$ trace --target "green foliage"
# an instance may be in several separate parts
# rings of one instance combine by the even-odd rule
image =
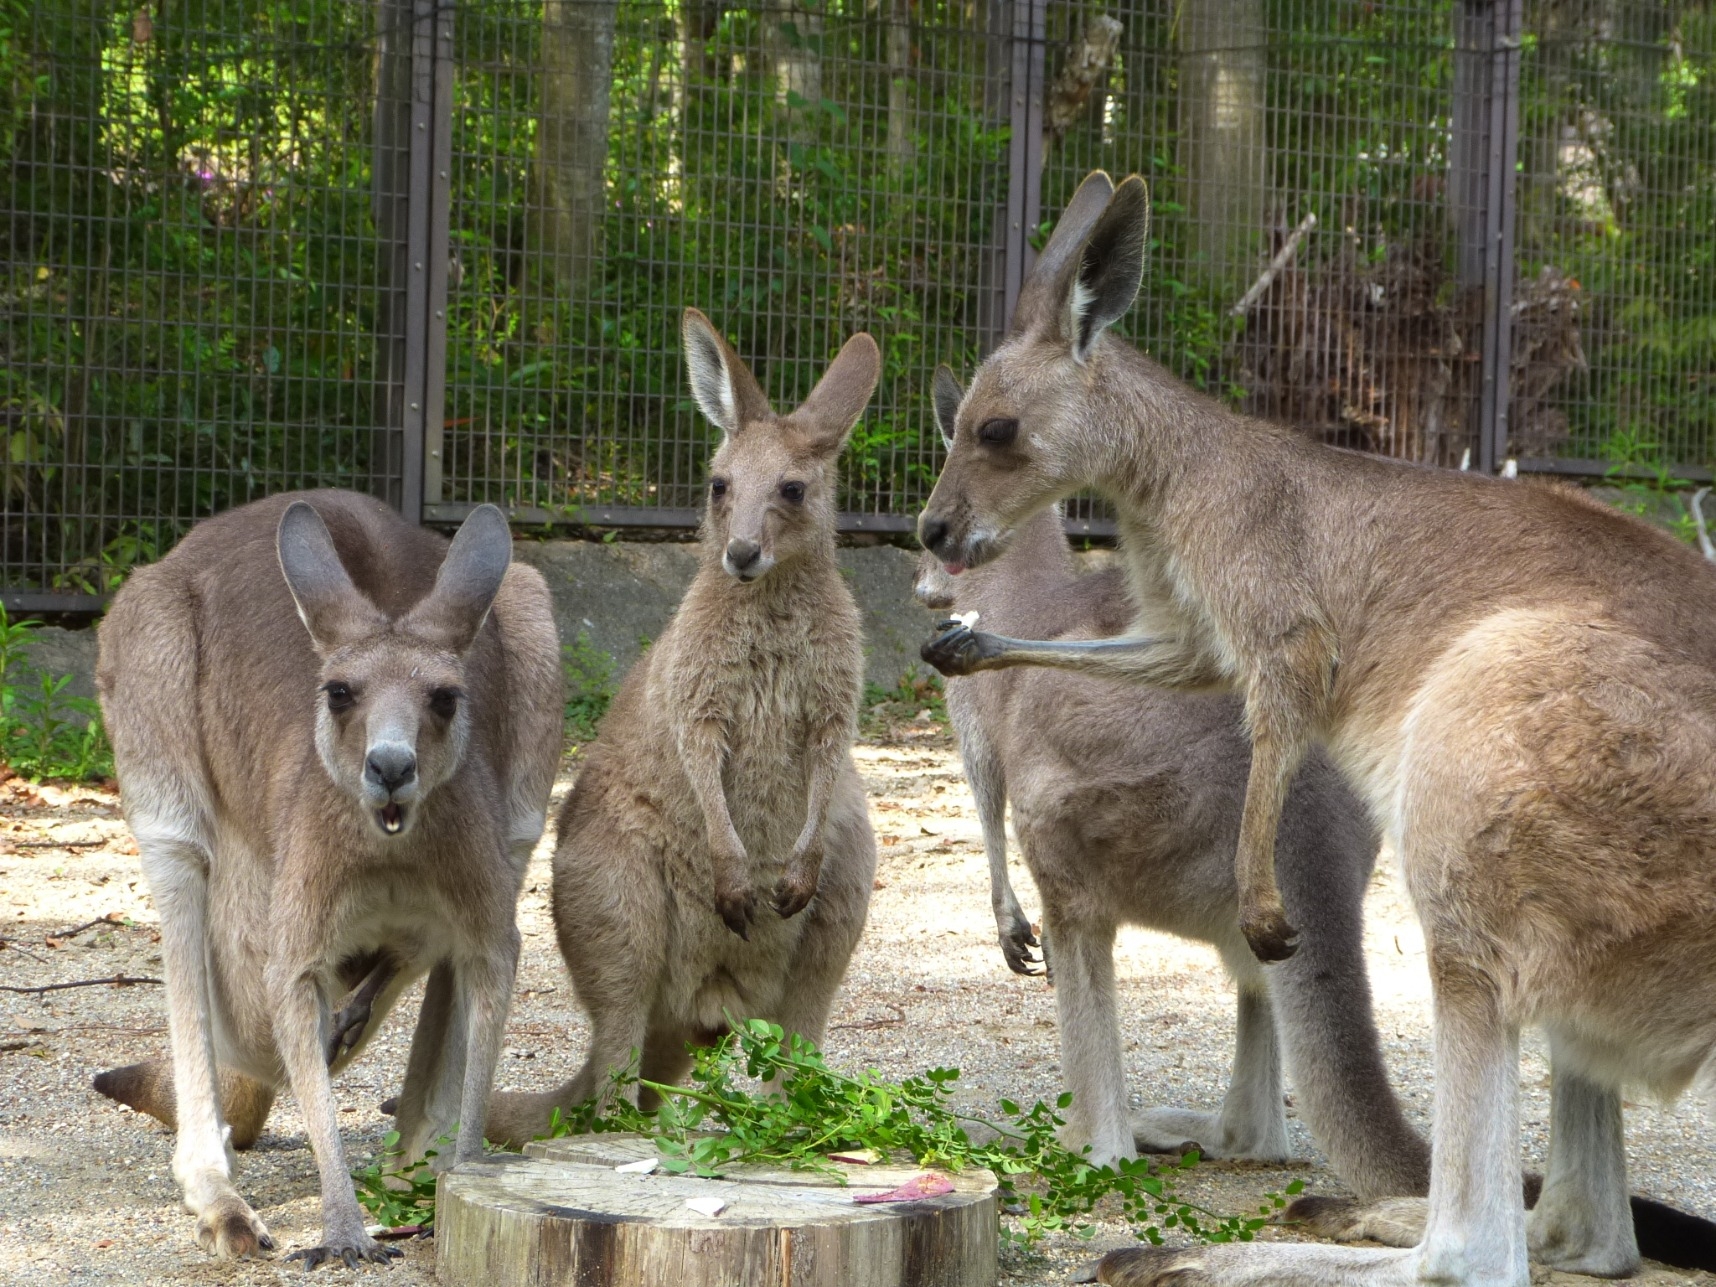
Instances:
[[[892,725],[915,719],[919,712],[929,710],[932,722],[946,726],[948,719],[943,681],[939,675],[921,673],[914,670],[904,674],[893,689],[885,689],[875,683],[866,683],[863,692],[860,719],[860,730],[863,735],[870,736],[886,732]]]
[[[871,1070],[851,1077],[831,1069],[813,1045],[763,1020],[741,1022],[717,1044],[696,1052],[689,1085],[671,1086],[618,1075],[605,1102],[584,1105],[562,1120],[557,1113],[552,1133],[634,1132],[655,1140],[668,1172],[710,1175],[742,1162],[834,1171],[827,1153],[862,1148],[953,1171],[986,1167],[998,1177],[1003,1203],[1018,1210],[1001,1236],[1027,1245],[1060,1230],[1089,1235],[1089,1218],[1099,1202],[1113,1205],[1142,1241],[1161,1242],[1163,1230],[1177,1228],[1208,1242],[1249,1241],[1286,1199],[1268,1194],[1255,1217],[1214,1213],[1177,1194],[1176,1179],[1198,1161],[1194,1153],[1177,1162],[1130,1161],[1098,1168],[1060,1144],[1056,1133],[1071,1096],[1063,1094],[1053,1108],[1039,1101],[1027,1109],[1004,1099],[994,1119],[968,1114],[952,1106],[959,1070],[942,1067],[894,1084]],[[663,1098],[659,1111],[643,1114],[622,1093],[633,1083],[652,1088]],[[741,1077],[772,1083],[772,1093],[754,1093],[739,1084]],[[967,1127],[982,1126],[994,1132],[993,1142],[975,1144]],[[1295,1195],[1303,1186],[1295,1180],[1286,1193]]]
[[[1568,378],[1558,401],[1569,417],[1569,454],[1606,459],[1616,438],[1637,433],[1660,445],[1662,458],[1682,466],[1716,464],[1716,238],[1716,154],[1710,145],[1716,113],[1716,10],[1706,3],[1550,9],[1527,48],[1522,102],[1520,264],[1526,274],[1552,264],[1581,285],[1580,328],[1587,366]]]
[[[562,645],[562,658],[566,689],[565,725],[568,737],[575,743],[586,743],[595,739],[600,722],[617,690],[614,680],[615,665],[612,656],[592,644],[587,631],[580,631],[574,642]]]
[[[1680,540],[1691,543],[1697,540],[1697,526],[1688,503],[1688,495],[1694,484],[1674,476],[1673,470],[1664,462],[1660,444],[1645,440],[1639,431],[1615,431],[1602,445],[1602,456],[1611,463],[1604,476],[1606,484],[1618,491],[1613,501],[1618,508],[1661,524]]]
[[[112,754],[102,726],[99,704],[91,699],[67,696],[64,692],[71,678],[31,670],[31,682],[18,683],[29,637],[38,624],[32,621],[12,621],[0,605],[0,758],[16,773],[37,780],[52,778],[81,782],[109,779],[114,773]]]
[[[426,1229],[433,1227],[437,1181],[431,1162],[438,1155],[435,1149],[426,1150],[424,1158],[410,1165],[395,1167],[400,1136],[397,1131],[390,1131],[384,1136],[381,1152],[377,1159],[353,1172],[354,1186],[359,1202],[377,1223],[389,1228],[414,1225]],[[453,1143],[453,1137],[444,1136],[438,1142],[442,1148]]]

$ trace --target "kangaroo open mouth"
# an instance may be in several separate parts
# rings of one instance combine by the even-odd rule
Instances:
[[[403,824],[403,810],[399,804],[391,802],[378,811],[378,817],[383,830],[388,835],[398,834]]]

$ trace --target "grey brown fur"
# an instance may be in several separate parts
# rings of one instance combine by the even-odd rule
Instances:
[[[236,1191],[222,1098],[254,1136],[276,1087],[290,1085],[304,1115],[322,1181],[323,1244],[298,1253],[306,1262],[384,1260],[389,1253],[365,1233],[339,1134],[329,1074],[351,1060],[410,981],[430,976],[400,1099],[401,1160],[415,1159],[459,1123],[458,1143],[443,1164],[481,1154],[484,1109],[504,1030],[518,950],[514,905],[528,856],[544,825],[563,721],[557,637],[541,575],[511,560],[506,520],[491,506],[475,510],[451,546],[368,497],[329,491],[272,497],[200,524],[163,561],[132,574],[101,628],[98,680],[126,812],[159,913],[173,1060],[110,1074],[144,1107],[177,1122],[174,1170],[205,1250],[239,1258],[273,1246],[263,1222]],[[332,1005],[354,988],[351,1012],[336,1018]]]
[[[1242,927],[1260,955],[1283,956],[1292,941],[1273,879],[1277,823],[1290,775],[1313,742],[1323,743],[1394,845],[1425,932],[1435,998],[1436,1092],[1431,1190],[1424,1240],[1406,1252],[1282,1244],[1114,1253],[1102,1276],[1111,1283],[1468,1284],[1526,1287],[1529,1251],[1556,1268],[1605,1275],[1628,1274],[1640,1259],[1628,1210],[1620,1090],[1628,1083],[1671,1095],[1710,1071],[1716,1042],[1716,569],[1659,531],[1570,490],[1459,474],[1342,452],[1231,412],[1176,381],[1105,329],[1131,306],[1142,269],[1149,208],[1142,181],[1095,174],[1082,185],[1038,263],[1007,340],[979,371],[958,409],[955,446],[919,525],[927,544],[953,565],[986,561],[1029,515],[1088,485],[1116,503],[1139,617],[1132,640],[1040,644],[960,630],[931,650],[953,671],[1043,663],[1167,686],[1228,686],[1242,691],[1254,751],[1237,856]],[[1518,1029],[1528,1022],[1547,1029],[1552,1057],[1552,1146],[1542,1195],[1528,1222],[1519,1194]]]
[[[800,408],[777,417],[748,370],[702,314],[687,310],[685,338],[694,395],[725,436],[711,463],[711,495],[702,533],[702,565],[668,628],[627,676],[560,815],[552,906],[562,952],[593,1031],[586,1064],[575,1077],[549,1093],[496,1095],[490,1137],[519,1144],[546,1129],[552,1113],[604,1093],[612,1075],[640,1053],[643,1078],[672,1084],[690,1067],[686,1044],[706,1044],[726,1030],[727,1017],[768,1019],[818,1042],[866,916],[876,859],[863,791],[851,754],[863,671],[858,610],[835,561],[834,511],[837,459],[879,376],[879,351],[867,335],[853,336]]]
[[[1295,959],[1265,972],[1239,933],[1233,861],[1249,755],[1236,698],[1173,693],[1024,668],[949,680],[946,697],[989,851],[998,929],[1009,964],[1023,972],[1029,926],[1006,877],[1004,809],[1010,801],[1020,850],[1042,899],[1043,934],[1052,951],[1070,1146],[1089,1145],[1098,1164],[1195,1141],[1207,1157],[1287,1158],[1281,1056],[1297,1087],[1299,1113],[1346,1183],[1363,1199],[1425,1193],[1429,1177],[1429,1147],[1404,1119],[1389,1084],[1374,1023],[1363,953],[1363,897],[1376,858],[1376,838],[1360,804],[1321,755],[1310,755],[1287,799],[1278,849],[1283,894],[1303,933]],[[1136,924],[1215,945],[1240,991],[1233,1080],[1218,1114],[1155,1107],[1129,1122],[1113,964],[1114,937],[1120,924]],[[1131,607],[1120,567],[1079,576],[1054,509],[1021,523],[1001,557],[952,579],[929,554],[919,568],[919,595],[935,606],[978,612],[982,627],[1033,638],[1085,638],[1116,634],[1130,621]]]

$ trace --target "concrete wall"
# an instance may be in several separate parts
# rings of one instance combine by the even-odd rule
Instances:
[[[618,674],[638,658],[643,641],[658,637],[698,567],[695,544],[562,541],[517,541],[514,556],[539,568],[549,583],[562,640],[571,642],[584,630],[593,645],[615,656]],[[933,619],[910,595],[917,556],[907,550],[879,546],[841,549],[839,561],[860,606],[866,635],[866,676],[869,681],[891,689],[909,669],[922,668],[916,649],[929,636]],[[72,674],[67,693],[92,697],[96,642],[95,629],[74,630],[46,627],[36,632],[30,647],[30,663],[52,674]],[[29,682],[20,675],[13,683]]]
[[[516,557],[537,567],[544,575],[554,596],[556,617],[563,641],[572,641],[584,630],[594,646],[613,655],[621,671],[637,659],[643,642],[659,636],[697,569],[698,547],[691,543],[517,542]],[[911,595],[917,555],[892,546],[843,548],[839,553],[840,565],[859,605],[865,629],[867,681],[891,688],[912,668],[923,669],[916,650],[929,635],[933,620]]]

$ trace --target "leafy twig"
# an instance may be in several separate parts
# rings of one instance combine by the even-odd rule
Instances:
[[[1072,1097],[1063,1094],[1052,1108],[1039,1102],[1027,1110],[1003,1099],[998,1120],[955,1110],[951,1098],[959,1070],[938,1068],[894,1084],[870,1070],[852,1077],[829,1068],[815,1047],[769,1023],[754,1020],[739,1024],[716,1045],[696,1053],[690,1085],[672,1086],[640,1079],[629,1069],[616,1074],[606,1096],[554,1120],[552,1134],[604,1131],[636,1132],[655,1140],[666,1171],[707,1175],[743,1162],[828,1170],[827,1152],[864,1147],[885,1154],[909,1154],[917,1164],[959,1169],[986,1168],[996,1174],[1002,1203],[1018,1212],[1016,1228],[1004,1228],[1002,1236],[1026,1244],[1058,1230],[1089,1234],[1089,1214],[1100,1200],[1113,1199],[1140,1239],[1159,1243],[1163,1229],[1177,1227],[1206,1242],[1247,1241],[1286,1200],[1270,1193],[1254,1218],[1215,1213],[1176,1194],[1176,1178],[1199,1160],[1194,1152],[1174,1163],[1133,1160],[1098,1168],[1060,1144],[1057,1133]],[[633,1086],[649,1088],[662,1098],[658,1112],[643,1114],[625,1096]],[[758,1095],[734,1084],[740,1074],[770,1083],[772,1093]],[[982,1125],[998,1133],[991,1143],[973,1144],[965,1124]]]

